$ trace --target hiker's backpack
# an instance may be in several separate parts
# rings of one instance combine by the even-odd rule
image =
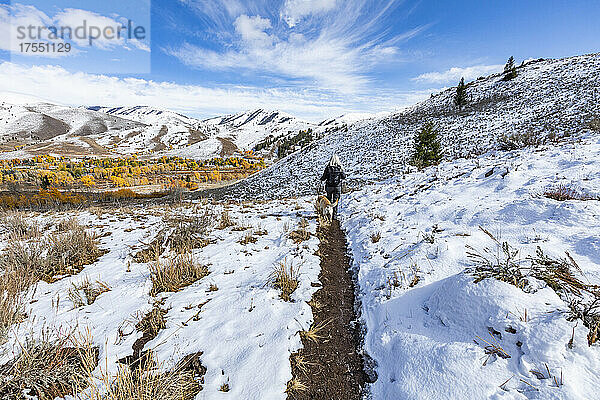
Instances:
[[[330,168],[327,181],[326,183],[328,187],[337,187],[341,185],[342,177],[342,171],[339,167],[335,166],[331,166],[328,168]]]

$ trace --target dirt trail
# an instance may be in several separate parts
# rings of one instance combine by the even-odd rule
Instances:
[[[338,400],[346,400],[361,399],[367,377],[364,371],[362,357],[357,351],[360,342],[355,310],[354,283],[349,269],[350,261],[348,256],[345,237],[336,220],[329,228],[319,227],[321,267],[319,278],[323,286],[314,294],[311,304],[314,320],[314,326],[326,326],[317,334],[322,337],[316,342],[302,334],[303,349],[291,356],[292,373],[295,379],[307,386],[306,390],[288,390],[288,400]]]

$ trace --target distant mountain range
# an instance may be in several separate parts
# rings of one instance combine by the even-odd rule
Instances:
[[[122,107],[89,106],[83,107],[69,107],[46,103],[15,105],[0,98],[0,149],[2,158],[25,157],[42,154],[73,156],[113,156],[133,154],[152,156],[173,155],[197,158],[206,158],[218,156],[228,156],[251,149],[269,137],[268,146],[261,146],[263,155],[271,158],[279,140],[309,129],[316,133],[316,137],[320,137],[353,121],[356,117],[333,119],[318,124],[304,121],[281,111],[258,109],[202,120],[171,111],[144,106]]]

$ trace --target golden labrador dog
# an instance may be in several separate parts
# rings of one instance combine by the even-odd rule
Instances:
[[[331,224],[333,217],[334,208],[337,206],[338,200],[332,204],[325,195],[319,195],[316,201],[315,205],[320,222],[327,224]]]

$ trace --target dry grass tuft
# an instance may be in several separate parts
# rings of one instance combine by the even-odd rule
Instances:
[[[381,234],[380,232],[376,232],[372,234],[371,233],[370,238],[372,243],[374,243],[374,244],[379,242],[381,238]]]
[[[55,340],[51,340],[44,334],[40,340],[28,340],[21,347],[21,352],[12,360],[0,367],[0,398],[7,400],[20,400],[34,396],[40,399],[53,399],[57,397],[61,398],[74,393],[74,387],[83,388],[87,386],[87,374],[98,365],[99,348],[92,346],[91,341],[80,341],[72,333]]]
[[[536,248],[536,254],[527,258],[531,263],[530,274],[536,278],[543,281],[558,293],[570,293],[579,295],[582,290],[586,290],[591,287],[576,277],[576,273],[581,275],[582,271],[570,255],[566,252],[567,258],[553,258],[545,254],[539,246]]]
[[[69,218],[65,220],[61,220],[57,226],[57,231],[60,232],[65,232],[77,229],[80,225],[77,219],[75,218]]]
[[[98,297],[103,293],[110,291],[111,289],[106,283],[98,280],[94,282],[90,282],[88,277],[87,277],[77,284],[72,283],[72,287],[69,289],[68,296],[75,308],[93,304]]]
[[[98,248],[95,236],[88,234],[80,225],[65,233],[53,234],[49,239],[32,242],[11,239],[0,258],[0,307],[0,338],[2,338],[11,324],[21,321],[24,316],[23,303],[26,297],[27,290],[32,287],[41,279],[51,283],[64,275],[76,274],[87,264],[95,262],[104,252]],[[47,248],[47,255],[43,255]]]
[[[170,258],[165,262],[157,261],[149,265],[151,274],[152,286],[150,294],[152,296],[162,292],[176,292],[188,286],[209,274],[208,267],[195,262],[191,253],[186,253]]]
[[[558,201],[577,200],[584,201],[589,200],[593,200],[593,197],[583,193],[579,188],[569,186],[564,184],[560,184],[560,185],[546,189],[543,195],[548,198]]]
[[[532,146],[536,147],[541,145],[548,141],[548,138],[538,133],[531,131],[521,133],[515,133],[508,135],[501,135],[498,140],[498,143],[500,150],[507,151],[521,149]]]
[[[52,235],[48,243],[48,251],[41,276],[41,279],[50,282],[56,281],[60,275],[71,275],[79,273],[85,265],[93,263],[106,252],[99,249],[97,245],[97,236],[93,234],[89,234],[83,227],[79,225],[65,233],[61,233]]]
[[[157,365],[154,354],[149,354],[150,362],[146,363],[144,367],[140,367],[133,370],[125,366],[120,366],[116,375],[110,375],[101,369],[99,379],[89,374],[88,381],[90,387],[87,391],[79,393],[79,399],[86,400],[193,400],[202,389],[200,379],[207,370],[201,365],[195,354],[193,358],[186,357],[173,369],[164,371]]]
[[[288,237],[294,241],[294,243],[298,244],[310,239],[311,235],[311,234],[307,229],[308,225],[307,221],[304,225],[302,222],[307,220],[303,219],[299,225],[299,228],[293,231],[288,234]]]
[[[245,245],[252,243],[252,244],[257,242],[258,240],[259,239],[255,237],[251,231],[249,231],[244,234],[244,235],[239,241],[240,244]]]
[[[210,284],[208,290],[209,292],[213,292],[218,291],[218,286],[215,284]]]
[[[143,249],[136,253],[133,257],[134,261],[141,263],[147,263],[153,261],[157,261],[165,250],[164,244],[165,240],[164,235],[161,231],[153,241],[145,245]]]
[[[487,341],[478,336],[476,337],[487,345],[484,346],[485,355],[486,353],[488,356],[483,364],[485,366],[490,359],[498,357],[505,359],[512,358],[502,347],[497,341],[494,336],[490,332],[491,342]]]
[[[14,213],[10,213],[1,219],[2,224],[8,232],[8,240],[25,240],[41,237],[41,228],[37,222],[28,222],[20,212],[16,212]]]
[[[178,254],[182,254],[187,252],[191,249],[204,247],[209,244],[208,240],[203,237],[207,235],[214,224],[214,216],[211,210],[206,208],[203,213],[194,215],[189,217],[181,216],[172,217],[166,222],[174,229],[167,240],[167,246]]]
[[[224,383],[220,386],[219,391],[224,392],[229,392],[230,390],[230,388],[229,383]]]
[[[230,216],[228,211],[224,210],[221,214],[221,219],[217,227],[217,229],[225,229],[231,226],[234,226],[235,224]]]
[[[33,266],[26,267],[16,264],[5,264],[0,278],[0,343],[2,343],[11,325],[22,321],[25,317],[24,303],[27,297],[26,295],[28,291],[34,284],[37,280],[35,275]]]
[[[299,274],[300,266],[294,267],[291,263],[288,265],[285,259],[277,264],[276,264],[268,278],[267,283],[280,291],[280,297],[285,301],[291,301],[291,294],[297,289],[299,282]]]
[[[294,378],[288,382],[286,388],[285,393],[289,394],[295,392],[304,392],[308,390],[308,386],[301,381],[297,378]]]
[[[311,367],[313,367],[317,365],[316,363],[307,361],[302,355],[296,353],[291,356],[291,359],[292,365],[305,375],[308,375],[309,372]]]
[[[475,284],[487,278],[494,278],[513,285],[520,288],[524,288],[527,282],[522,269],[522,260],[518,257],[519,251],[511,246],[508,242],[501,242],[496,237],[483,227],[479,227],[485,234],[493,240],[494,248],[485,247],[481,252],[468,245],[467,257],[475,263],[475,267],[468,271],[475,276]]]
[[[313,324],[308,330],[300,332],[300,336],[304,339],[309,340],[315,343],[321,341],[327,337],[321,333],[332,321],[331,319],[327,320],[321,322],[317,324]]]
[[[262,228],[260,226],[254,230],[254,235],[260,236],[264,236],[268,235],[268,231],[267,230]]]
[[[414,261],[410,266],[412,277],[407,285],[411,288],[415,286],[419,283],[421,278],[420,277],[419,273],[421,272],[419,267],[418,266]]]
[[[161,302],[156,302],[151,310],[140,317],[138,322],[135,325],[136,330],[152,338],[156,337],[159,331],[166,328],[166,322],[165,317],[169,310],[161,308]]]

